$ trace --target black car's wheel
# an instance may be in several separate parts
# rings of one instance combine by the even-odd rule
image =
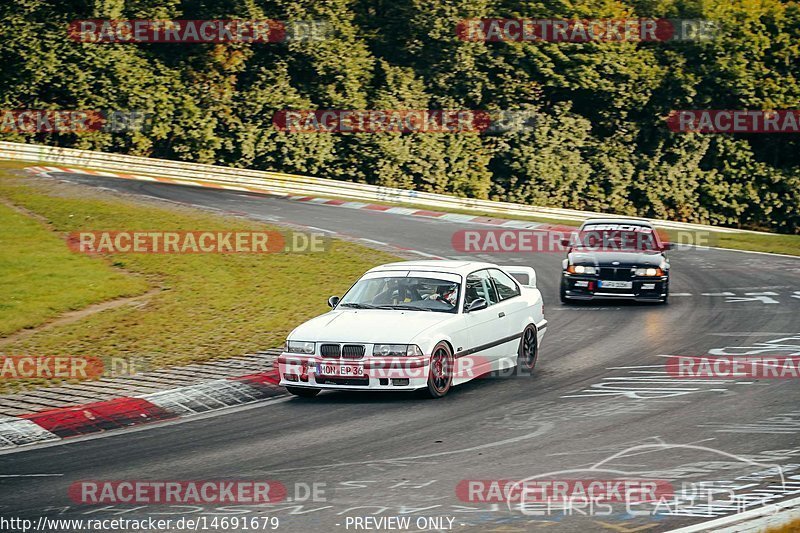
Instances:
[[[289,393],[296,396],[300,397],[307,398],[315,397],[321,390],[317,388],[313,388],[297,387],[287,386],[286,388]]]
[[[522,334],[518,351],[517,365],[517,369],[520,374],[532,375],[538,358],[538,345],[537,330],[535,326],[530,325],[525,328]]]
[[[447,394],[451,387],[453,378],[454,358],[448,345],[444,342],[440,342],[434,349],[430,361],[430,366],[427,387],[427,395],[433,398],[440,398]]]
[[[560,295],[559,293],[561,303],[569,303],[569,300],[566,294],[566,283],[562,282],[560,286]]]
[[[659,298],[658,303],[662,304],[666,304],[669,300],[669,280],[667,280],[664,284],[664,296],[663,298]]]

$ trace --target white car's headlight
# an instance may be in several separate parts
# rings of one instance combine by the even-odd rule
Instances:
[[[637,268],[635,271],[635,275],[641,277],[648,277],[663,276],[663,270],[659,268],[648,267],[650,268]]]
[[[315,354],[315,342],[297,341],[286,341],[286,350],[288,353]]]
[[[382,356],[386,357],[397,356],[422,356],[423,354],[420,348],[416,345],[394,344],[375,344],[373,348],[373,356]]]

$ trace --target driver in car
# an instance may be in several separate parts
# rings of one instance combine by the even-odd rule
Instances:
[[[448,304],[452,306],[456,306],[457,296],[457,287],[456,283],[451,285],[438,285],[435,292],[425,297],[430,300],[437,300]]]

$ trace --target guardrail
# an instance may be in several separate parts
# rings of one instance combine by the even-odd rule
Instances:
[[[318,196],[384,203],[464,210],[509,217],[520,216],[538,216],[578,221],[593,217],[624,218],[620,215],[555,208],[540,207],[504,202],[457,197],[448,195],[377,186],[373,185],[279,173],[125,155],[22,143],[0,142],[0,158],[23,161],[57,163],[110,171],[118,171],[184,180],[233,185],[261,187],[277,193],[292,195]],[[714,231],[734,233],[759,233],[744,230],[654,219],[646,219],[665,228]]]

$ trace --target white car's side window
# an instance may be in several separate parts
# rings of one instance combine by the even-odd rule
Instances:
[[[490,271],[492,279],[494,280],[500,300],[506,300],[520,295],[520,290],[515,281],[503,272],[497,269],[491,269]]]

